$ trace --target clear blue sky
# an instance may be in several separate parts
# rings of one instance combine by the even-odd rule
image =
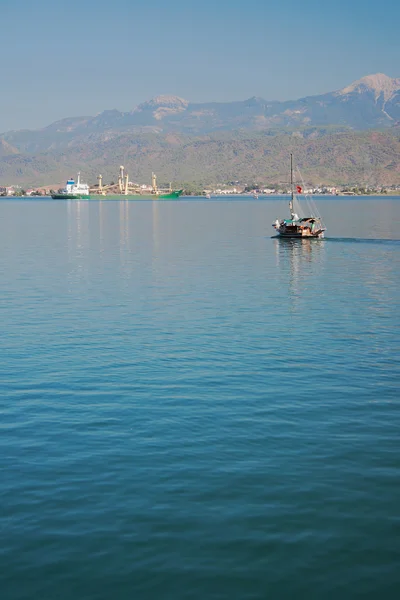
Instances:
[[[255,95],[271,100],[292,99],[338,89],[367,74],[382,72],[392,77],[400,77],[400,2],[393,0],[229,0],[113,0],[0,0],[1,45],[0,62],[1,83],[0,106],[0,130],[41,127],[66,116],[93,115],[105,109],[129,110],[155,95],[164,94],[178,95],[191,101],[221,101],[245,99]]]

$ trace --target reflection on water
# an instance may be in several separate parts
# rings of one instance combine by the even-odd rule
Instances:
[[[99,239],[100,252],[101,254],[104,250],[104,218],[103,214],[104,208],[104,202],[103,200],[99,200],[98,206],[99,214]]]
[[[325,257],[325,240],[313,239],[294,239],[278,237],[274,239],[276,265],[288,280],[289,288],[289,294],[294,301],[299,295],[309,284],[310,277],[314,280],[318,277],[320,277]]]
[[[153,260],[157,257],[159,250],[159,226],[160,228],[159,219],[159,205],[158,201],[152,200],[152,229],[153,251]]]
[[[68,227],[68,238],[67,242],[68,252],[68,258],[70,266],[69,276],[71,281],[82,277],[87,267],[87,263],[86,256],[90,240],[90,231],[88,207],[88,203],[77,200],[67,200]]]
[[[325,240],[315,239],[295,239],[276,237],[274,240],[276,254],[278,258],[290,257],[290,260],[298,262],[302,260],[309,261],[309,262],[320,256]]]
[[[120,259],[121,265],[126,267],[129,260],[130,249],[129,242],[129,203],[126,199],[119,202],[119,241]]]

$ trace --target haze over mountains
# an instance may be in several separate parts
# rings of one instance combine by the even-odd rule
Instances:
[[[141,104],[131,111],[106,110],[95,116],[69,117],[39,130],[8,131],[0,136],[0,183],[4,183],[4,178],[12,176],[14,181],[38,181],[48,168],[51,175],[63,179],[63,165],[73,167],[80,161],[78,168],[86,172],[102,167],[101,154],[106,162],[115,153],[138,163],[142,162],[145,154],[151,163],[152,151],[155,157],[150,170],[163,170],[160,160],[166,166],[173,154],[187,145],[193,145],[196,138],[198,147],[214,143],[218,139],[224,142],[255,137],[261,140],[267,150],[272,138],[278,136],[297,136],[306,141],[328,135],[339,143],[341,134],[375,129],[386,130],[390,136],[398,136],[400,128],[400,78],[394,79],[382,74],[367,76],[338,91],[284,102],[270,101],[255,97],[241,101],[221,103],[192,103],[174,96],[159,96]],[[382,165],[383,169],[397,172],[397,158],[393,157],[392,165]],[[168,166],[174,174],[180,172],[174,162]],[[185,175],[203,179],[200,172]],[[56,172],[52,166],[53,162],[58,164]],[[236,152],[241,153],[239,143]]]

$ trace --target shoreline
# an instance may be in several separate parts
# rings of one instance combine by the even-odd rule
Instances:
[[[271,199],[271,200],[290,197],[290,194],[259,194],[257,199],[250,194],[218,194],[213,195],[209,198],[203,195],[182,195],[177,198],[151,198],[145,199],[141,198],[123,197],[119,198],[103,196],[97,198],[83,199],[54,199],[49,195],[14,195],[0,196],[0,201],[7,200],[50,200],[54,202],[104,202],[127,202],[152,202],[156,201],[161,202],[178,202],[184,199],[189,199],[204,200],[210,202],[215,201],[240,199],[257,202]],[[328,199],[353,199],[358,198],[362,199],[373,198],[400,198],[400,191],[392,193],[360,194],[355,195],[339,194],[315,194],[305,195],[306,198],[318,198],[319,200]]]

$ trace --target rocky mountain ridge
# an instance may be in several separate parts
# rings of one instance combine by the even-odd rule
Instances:
[[[92,184],[101,172],[105,178],[115,179],[119,165],[124,164],[132,178],[143,182],[149,180],[152,170],[168,183],[171,179],[179,185],[192,181],[208,183],[257,176],[276,181],[285,176],[285,159],[290,151],[294,151],[310,181],[329,183],[400,183],[400,80],[378,74],[365,77],[338,91],[287,102],[268,101],[255,97],[242,101],[223,103],[191,103],[176,96],[158,96],[139,105],[131,111],[106,110],[95,116],[70,117],[53,123],[39,130],[10,131],[0,136],[0,185],[18,184],[29,185],[64,184],[67,178],[80,170]]]
[[[193,103],[176,96],[158,96],[137,106],[132,111],[122,112],[116,109],[104,111],[95,116],[71,117],[57,121],[42,129],[11,131],[2,134],[0,138],[19,152],[34,153],[67,147],[83,139],[118,134],[122,132],[140,133],[175,133],[193,135],[203,135],[219,131],[251,130],[258,131],[332,126],[362,131],[375,128],[391,128],[400,122],[400,79],[391,78],[383,74],[367,76],[340,90],[317,96],[312,96],[285,102],[269,101],[256,97],[241,101],[218,103]]]

